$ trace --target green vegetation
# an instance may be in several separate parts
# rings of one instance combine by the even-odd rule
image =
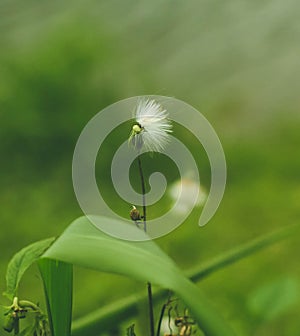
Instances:
[[[137,3],[131,1],[89,2],[74,1],[41,3],[34,0],[26,3],[15,0],[1,2],[0,20],[1,64],[0,89],[0,144],[1,164],[0,177],[1,229],[0,290],[6,291],[5,272],[9,261],[15,253],[33,242],[60,235],[71,222],[82,214],[73,192],[71,174],[72,155],[78,136],[89,119],[106,106],[126,97],[145,94],[173,96],[187,102],[201,111],[216,129],[223,145],[228,165],[228,178],[225,196],[217,213],[206,227],[200,229],[195,223],[200,212],[196,208],[185,224],[169,235],[155,241],[184,271],[193,270],[226,253],[254,239],[298,223],[300,214],[299,99],[299,37],[300,24],[297,16],[300,6],[296,0],[251,2],[235,1],[224,2],[214,1],[144,1]],[[299,332],[299,239],[296,231],[293,235],[259,252],[213,272],[197,284],[201,292],[240,336],[294,335]],[[118,302],[139,301],[142,292],[146,293],[145,282],[120,275],[92,271],[74,265],[73,320],[88,314],[98,314],[101,307],[106,312]],[[18,291],[19,298],[41,304],[43,311],[47,310],[39,269],[33,264],[25,274]],[[118,204],[118,211],[127,217],[127,205],[116,197],[106,176],[111,156],[110,146],[104,146],[102,161],[97,163],[97,173],[105,194],[112,204]],[[121,334],[134,322],[137,326],[136,333],[142,336],[146,303],[142,300],[121,326]],[[209,164],[200,158],[198,162],[203,185],[209,188]],[[146,175],[157,168],[157,160],[148,161]],[[167,295],[157,298],[156,313],[167,299]],[[119,142],[130,134],[122,128]],[[0,303],[8,307],[12,302],[3,297]],[[185,130],[178,130],[180,136],[185,137]],[[153,208],[153,213],[159,213],[160,208]],[[8,335],[1,328],[0,335]],[[4,316],[1,309],[0,323]],[[66,265],[65,276],[69,274]]]

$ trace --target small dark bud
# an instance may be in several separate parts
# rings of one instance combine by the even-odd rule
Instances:
[[[130,212],[130,218],[134,221],[142,220],[141,219],[140,212],[137,210],[135,206],[131,206],[133,207],[131,211]]]

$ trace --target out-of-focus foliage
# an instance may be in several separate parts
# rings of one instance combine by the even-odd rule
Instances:
[[[205,228],[199,229],[195,224],[196,212],[179,230],[157,241],[161,246],[186,268],[259,235],[297,221],[300,213],[299,107],[300,47],[299,43],[300,23],[298,16],[300,5],[296,0],[249,1],[235,0],[225,1],[121,1],[61,1],[41,2],[37,1],[3,0],[0,4],[0,142],[1,166],[0,175],[1,233],[0,288],[5,289],[5,269],[9,259],[15,252],[32,241],[59,234],[75,218],[81,214],[72,189],[71,164],[73,149],[81,130],[90,118],[107,105],[128,96],[147,94],[174,96],[187,102],[199,109],[216,128],[225,150],[228,166],[228,178],[226,194],[217,214]],[[221,310],[225,311],[240,335],[293,335],[298,332],[299,299],[287,307],[272,320],[249,318],[248,293],[254,293],[265,286],[276,289],[273,284],[283,278],[300,280],[298,262],[299,244],[297,237],[217,273],[203,282],[202,288]],[[75,276],[75,317],[141,286],[124,278],[77,270]],[[20,287],[21,293],[33,300],[39,301],[42,294],[36,268],[31,270]],[[204,163],[202,178],[205,187],[209,186],[208,166]],[[109,166],[106,161],[111,154],[107,148],[103,159],[103,167]],[[107,196],[115,201],[114,191],[106,192]],[[89,301],[86,293],[89,287]]]

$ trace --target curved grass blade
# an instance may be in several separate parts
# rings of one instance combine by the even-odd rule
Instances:
[[[233,335],[233,331],[214,310],[211,305],[203,295],[199,288],[186,278],[173,261],[152,241],[129,242],[116,239],[105,234],[90,223],[86,217],[81,217],[73,222],[67,229],[44,254],[42,258],[48,258],[55,259],[69,263],[86,267],[100,271],[120,274],[128,276],[145,282],[149,281],[162,287],[170,289],[177,293],[192,311],[194,316],[202,330],[208,335],[220,336]],[[102,219],[107,225],[113,225],[117,226],[122,230],[138,230],[138,234],[144,237],[145,233],[137,228],[122,222],[103,217]]]
[[[206,263],[191,269],[186,273],[189,278],[196,282],[223,268],[255,253],[265,248],[294,235],[298,235],[300,227],[299,225],[291,225],[279,230],[255,239],[231,250],[225,252]]]

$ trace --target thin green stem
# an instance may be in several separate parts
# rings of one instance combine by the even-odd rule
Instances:
[[[171,302],[172,302],[171,297],[171,291],[169,291],[169,296],[167,302],[163,304],[160,315],[158,322],[156,336],[160,336],[161,328],[162,323],[165,312],[166,309]]]
[[[154,324],[155,324],[154,320],[153,305],[152,288],[151,283],[149,282],[147,283],[148,297],[149,311],[150,329],[150,335],[153,336],[155,335]]]
[[[20,330],[20,326],[19,319],[17,319],[15,324],[14,327],[15,325],[14,331],[14,335],[18,335]]]
[[[141,181],[142,195],[143,211],[143,215],[144,231],[147,232],[146,215],[146,198],[145,194],[146,194],[145,186],[145,182],[143,172],[141,158],[139,154],[138,156],[138,160],[139,172]],[[155,326],[154,317],[153,301],[152,292],[152,287],[150,282],[148,282],[147,285],[148,300],[149,308],[149,314],[150,332],[150,336],[154,336],[155,335],[154,324]]]
[[[139,171],[141,182],[142,193],[143,211],[143,215],[144,231],[147,232],[146,215],[146,198],[145,193],[146,195],[145,186],[144,176],[143,174],[142,165],[140,155],[138,155],[138,161]]]

